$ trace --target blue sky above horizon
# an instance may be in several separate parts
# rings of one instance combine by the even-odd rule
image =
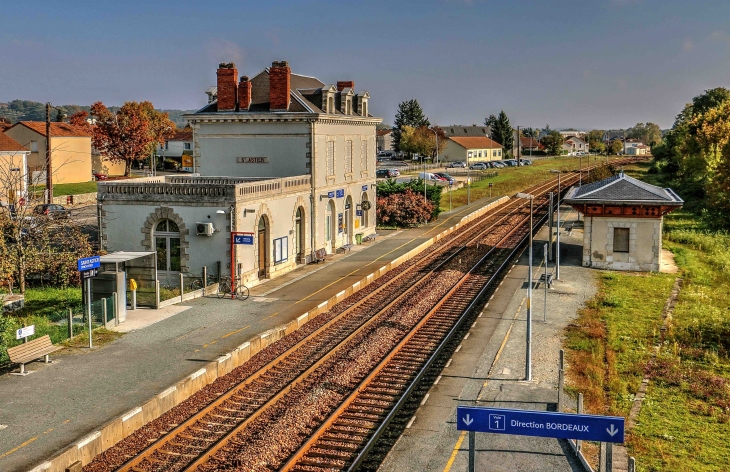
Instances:
[[[215,72],[218,62],[236,62],[240,75],[254,75],[275,60],[287,60],[295,73],[315,76],[326,83],[354,79],[357,89],[371,92],[371,111],[391,124],[399,102],[416,97],[433,124],[480,124],[487,115],[504,109],[514,125],[589,128],[621,128],[650,120],[667,129],[685,103],[708,88],[730,87],[730,3],[726,0],[612,0],[510,1],[450,0],[339,2],[321,0],[252,2],[136,1],[121,2],[15,2],[3,6],[0,59],[0,102],[18,98],[58,104],[89,104],[98,100],[113,106],[128,100],[150,100],[159,108],[194,109],[206,104],[205,88],[215,84]]]

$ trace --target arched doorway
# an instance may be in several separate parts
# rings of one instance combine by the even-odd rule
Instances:
[[[297,256],[297,263],[305,263],[305,224],[304,207],[298,207],[295,216],[295,249]]]
[[[369,210],[371,209],[371,205],[368,199],[367,192],[363,192],[361,199],[361,214],[360,219],[361,227],[366,228],[369,224]]]
[[[269,264],[268,243],[268,224],[265,216],[261,216],[259,220],[257,233],[258,241],[258,277],[261,279],[266,277],[266,269]]]
[[[336,223],[335,218],[336,213],[335,209],[335,205],[333,200],[329,200],[326,211],[325,220],[325,240],[327,245],[329,245],[331,251],[334,252],[335,248],[335,242],[337,231]]]
[[[157,263],[158,277],[168,284],[175,284],[179,279],[179,274],[181,266],[180,231],[178,226],[173,220],[165,219],[158,222],[155,227],[153,234],[157,256]]]
[[[345,244],[353,244],[354,240],[354,221],[353,216],[354,214],[353,201],[351,196],[348,196],[345,203]]]

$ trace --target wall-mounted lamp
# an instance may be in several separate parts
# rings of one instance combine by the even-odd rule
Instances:
[[[329,198],[329,195],[325,194],[326,195],[319,195],[319,199],[321,202],[323,198]]]
[[[243,212],[243,217],[246,217],[247,213],[255,213],[256,211],[256,209],[244,209]]]

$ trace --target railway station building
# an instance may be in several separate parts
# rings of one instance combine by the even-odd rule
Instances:
[[[369,113],[369,92],[356,92],[353,80],[326,84],[313,77],[292,73],[287,62],[277,62],[252,77],[239,76],[235,64],[223,62],[217,71],[217,86],[208,89],[209,103],[197,112],[185,116],[193,130],[193,174],[99,183],[98,197],[101,207],[102,246],[108,251],[157,251],[158,280],[174,283],[180,274],[200,274],[204,265],[212,274],[219,265],[222,275],[233,275],[249,286],[279,276],[313,259],[315,251],[323,249],[329,254],[375,232],[375,207],[376,125],[382,121]]]
[[[681,198],[671,189],[654,186],[628,176],[622,172],[600,181],[569,189],[563,201],[584,215],[583,266],[603,269],[641,271],[659,271],[661,266],[663,216],[683,205]]]

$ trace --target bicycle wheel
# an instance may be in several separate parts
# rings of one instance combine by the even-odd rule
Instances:
[[[221,281],[218,286],[217,297],[219,298],[223,298],[227,295],[230,294],[230,282],[226,281]]]
[[[248,287],[242,284],[241,286],[237,287],[236,288],[236,297],[240,300],[246,300],[249,296],[249,291]]]
[[[199,279],[194,279],[190,285],[191,290],[195,291],[200,289],[203,288],[202,281]]]

